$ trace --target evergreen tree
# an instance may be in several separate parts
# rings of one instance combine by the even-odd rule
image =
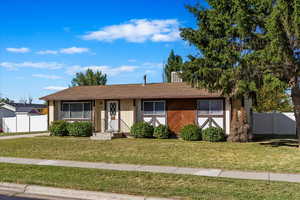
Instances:
[[[188,10],[193,13],[197,21],[197,26],[195,29],[191,28],[185,28],[181,29],[181,37],[199,50],[198,56],[189,56],[190,60],[184,64],[182,77],[196,87],[206,88],[212,91],[220,91],[222,95],[231,98],[232,104],[232,118],[230,135],[227,140],[242,142],[249,141],[252,137],[247,119],[243,102],[245,97],[255,99],[258,90],[263,83],[263,73],[259,66],[253,64],[253,59],[256,55],[256,52],[263,49],[267,40],[264,36],[265,32],[265,20],[269,13],[272,5],[268,0],[208,0],[209,8],[203,8],[199,5],[193,6],[187,6]]]
[[[265,67],[265,73],[271,73],[279,79],[287,84],[291,89],[291,93],[296,121],[296,128],[299,141],[299,148],[300,146],[300,90],[299,86],[300,64],[300,0],[273,0],[271,12],[266,21],[266,31],[267,43],[262,51],[258,52],[256,58],[257,64]]]
[[[76,86],[93,85],[105,85],[107,81],[107,76],[106,74],[102,74],[102,72],[100,71],[93,72],[91,69],[87,69],[85,73],[81,72],[76,73],[75,77],[72,80],[72,86]]]
[[[183,62],[181,56],[175,54],[173,50],[172,49],[169,55],[167,63],[164,67],[164,81],[167,82],[171,82],[171,73],[173,72],[177,72],[181,70],[183,65]]]
[[[181,36],[200,51],[200,57],[191,57],[190,61],[185,64],[183,76],[190,82],[198,87],[203,87],[213,90],[218,90],[222,92],[224,96],[229,96],[234,100],[241,100],[245,95],[255,100],[260,100],[257,97],[258,92],[269,84],[267,87],[276,87],[276,82],[264,80],[269,74],[286,84],[291,90],[292,101],[296,120],[297,133],[300,143],[300,90],[299,86],[300,64],[300,0],[208,0],[209,8],[202,8],[198,6],[189,6],[188,8],[195,16],[197,20],[197,29],[185,28],[181,30]],[[233,103],[233,122],[237,117],[235,103]]]
[[[290,96],[291,95],[287,94],[288,84],[279,80],[279,79],[270,74],[267,74],[263,79],[263,85],[258,92],[256,102],[257,100],[257,102],[254,108],[256,112],[270,112],[274,111],[285,112],[290,112],[294,109],[293,108]]]

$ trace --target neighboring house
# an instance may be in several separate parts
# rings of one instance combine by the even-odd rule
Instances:
[[[198,124],[202,129],[211,126],[223,128],[228,135],[230,131],[231,104],[229,99],[223,97],[218,93],[211,93],[206,90],[194,88],[187,84],[180,82],[175,83],[129,84],[98,86],[79,86],[66,89],[41,98],[48,102],[49,109],[48,118],[50,123],[56,120],[79,121],[92,121],[96,132],[120,132],[125,134],[130,132],[130,128],[135,122],[142,121],[148,122],[155,126],[162,124],[167,125],[172,132],[177,135],[182,127],[189,124]]]
[[[15,117],[18,115],[39,115],[41,111],[42,110],[48,107],[46,106],[48,105],[40,104],[32,104],[14,103],[10,103],[10,104],[1,102],[3,103],[0,103],[0,127],[2,130],[2,118],[11,117]]]

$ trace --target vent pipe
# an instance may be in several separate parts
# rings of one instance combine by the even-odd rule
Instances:
[[[147,75],[145,74],[143,78],[144,80],[143,85],[144,87],[147,83]]]

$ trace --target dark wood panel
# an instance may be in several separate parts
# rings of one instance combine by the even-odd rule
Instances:
[[[196,100],[192,99],[177,99],[175,100],[167,100],[167,123],[169,128],[171,132],[175,133],[177,136],[179,133],[181,128],[186,125],[191,124],[195,124],[196,120]]]

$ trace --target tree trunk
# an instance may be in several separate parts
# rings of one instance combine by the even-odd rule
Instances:
[[[242,103],[242,99],[232,99],[232,111],[230,127],[230,133],[227,140],[231,142],[248,142],[252,140],[252,135],[249,123],[248,122],[246,110],[244,104]]]
[[[294,107],[294,113],[296,121],[296,132],[298,139],[298,143],[299,143],[298,147],[300,148],[300,90],[298,82],[295,87],[292,88],[291,93],[293,103]]]

